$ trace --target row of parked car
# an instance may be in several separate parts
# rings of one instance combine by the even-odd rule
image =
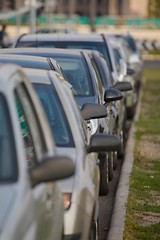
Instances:
[[[114,177],[114,171],[117,166],[117,161],[123,160],[125,153],[125,147],[127,139],[127,121],[133,119],[138,99],[143,64],[135,45],[133,50],[134,39],[129,35],[87,34],[70,33],[66,34],[39,34],[26,34],[19,37],[13,47],[0,50],[0,105],[0,147],[1,151],[0,166],[0,237],[5,240],[60,239],[73,240],[71,239],[98,240],[99,197],[107,194],[109,190],[109,183]]]

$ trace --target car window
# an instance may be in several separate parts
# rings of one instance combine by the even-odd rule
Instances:
[[[54,42],[48,41],[40,42],[37,38],[37,42],[36,40],[34,41],[21,41],[21,39],[18,43],[17,41],[16,47],[20,48],[23,47],[40,47],[49,48],[53,48],[55,47]]]
[[[62,48],[77,49],[82,49],[97,50],[103,54],[109,65],[111,68],[111,63],[109,53],[107,47],[104,42],[91,42],[89,41],[87,42],[88,41],[84,42],[86,41],[78,42],[79,41],[73,42],[71,42],[67,41],[69,42],[62,41],[64,42],[60,42],[55,46],[58,47]]]
[[[67,86],[64,86],[64,90],[70,102],[70,104],[72,108],[78,124],[81,135],[87,145],[88,141],[87,132],[87,127],[86,123],[82,117],[80,110],[80,108],[76,100],[75,99],[73,94],[72,91],[67,91],[69,90]]]
[[[135,40],[130,36],[124,36],[124,37],[130,46],[133,52],[137,52],[137,46]]]
[[[113,81],[112,78],[111,72],[109,67],[107,63],[107,62],[102,54],[100,54],[100,58],[101,64],[100,64],[98,60],[97,62],[97,66],[98,64],[99,68],[103,69],[100,71],[103,71],[102,80],[102,81],[104,85],[102,85],[106,88],[109,88],[112,84]]]
[[[73,139],[68,122],[62,106],[58,96],[54,88],[51,84],[47,84],[33,83],[33,85],[40,99],[46,113],[52,132],[54,136],[55,142],[58,147],[74,147],[74,143]]]
[[[111,70],[112,70],[112,66],[110,57],[107,45],[106,46],[105,42],[99,42],[81,41],[64,41],[44,41],[38,41],[38,37],[37,40],[33,41],[21,41],[17,42],[16,47],[38,47],[55,48],[61,48],[78,49],[84,49],[97,50],[103,54]]]
[[[64,58],[60,58],[56,57],[56,59],[59,63],[61,66],[68,81],[72,86],[74,91],[74,95],[77,96],[89,96],[93,95],[92,90],[92,86],[90,81],[90,77],[86,68],[85,62],[84,62],[79,59]]]
[[[33,105],[25,87],[23,84],[19,84],[16,88],[15,93],[15,100],[17,108],[17,112],[21,128],[22,134],[25,144],[26,159],[27,159],[29,166],[30,167],[35,166],[42,158],[44,150],[43,139],[41,135],[41,131],[39,128],[39,121],[37,120],[35,111]]]
[[[15,144],[14,140],[12,127],[9,112],[5,98],[1,93],[0,96],[0,183],[14,181],[18,180],[17,179],[18,171],[16,157]]]
[[[116,69],[119,74],[120,71],[120,61],[121,57],[117,48],[113,48],[113,50],[115,62]]]
[[[102,84],[101,76],[98,68],[94,60],[95,59],[91,59],[91,63],[95,72],[96,76],[97,84],[97,88],[100,96],[102,96],[103,95]]]
[[[15,99],[17,110],[19,122],[21,130],[22,137],[24,142],[24,147],[25,155],[27,162],[28,168],[32,168],[36,166],[37,165],[37,161],[35,155],[35,151],[32,136],[30,132],[26,117],[25,116],[23,112],[23,110],[18,99],[17,95],[15,93]]]

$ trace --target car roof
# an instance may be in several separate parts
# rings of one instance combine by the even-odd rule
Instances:
[[[50,56],[53,54],[55,56],[68,56],[76,58],[82,58],[82,50],[76,49],[75,49],[71,51],[70,49],[54,48],[43,48],[39,47],[41,48],[27,47],[23,47],[25,48],[18,48],[4,49],[0,49],[0,55],[1,57],[1,53],[17,53],[15,52],[19,53],[23,52],[24,53],[34,53],[38,52],[46,54],[44,53],[47,53],[49,57]],[[36,55],[35,58],[37,57]],[[18,54],[17,55],[18,57]],[[23,57],[24,59],[24,56]]]
[[[23,68],[26,74],[30,76],[33,76],[34,78],[34,82],[44,83],[46,84],[50,84],[50,81],[48,77],[48,70],[41,69],[29,68]]]
[[[83,34],[79,33],[73,33],[64,34],[60,33],[54,34],[51,33],[47,34],[41,34],[37,33],[39,34],[29,34],[21,35],[18,40],[17,42],[34,41],[52,41],[54,40],[59,41],[63,40],[61,41],[82,41],[82,42],[84,41],[103,42],[103,39],[101,35],[96,33]]]
[[[0,74],[1,72],[0,77],[0,91],[6,90],[6,85],[8,81],[10,81],[11,78],[9,77],[13,75],[13,73],[19,69],[19,70],[22,68],[18,68],[20,67],[14,64],[8,64],[10,63],[6,64],[0,63]],[[8,70],[9,68],[9,72]]]
[[[59,81],[63,81],[68,84],[68,83],[60,74],[53,70],[38,69],[32,68],[23,68],[26,74],[34,77],[34,80],[31,80],[31,82],[36,82],[45,84],[49,84],[51,83],[49,75],[52,74],[52,78],[54,75],[54,77],[59,79]]]
[[[3,63],[10,63],[17,64],[24,67],[31,67],[36,68],[49,69],[47,70],[51,69],[51,68],[47,60],[48,59],[44,57],[34,56],[27,56],[12,54],[0,54],[0,62]]]

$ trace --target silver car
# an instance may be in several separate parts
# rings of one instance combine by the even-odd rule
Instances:
[[[72,175],[74,171],[74,165],[70,158],[57,156],[56,149],[48,123],[47,119],[35,92],[21,68],[15,65],[8,64],[0,66],[0,240],[29,240],[52,239],[59,240],[63,239],[63,203],[61,193],[57,184],[54,180],[58,180]]]
[[[83,240],[90,239],[97,239],[98,235],[98,208],[99,185],[100,181],[99,176],[99,161],[96,154],[100,151],[112,151],[117,150],[120,145],[120,141],[116,136],[101,134],[93,134],[90,138],[89,131],[87,131],[86,125],[81,115],[73,96],[71,89],[71,85],[63,79],[55,71],[43,71],[30,69],[26,69],[26,73],[31,80],[43,105],[49,120],[59,152],[66,154],[71,158],[72,158],[75,164],[75,175],[68,179],[59,182],[59,185],[63,194],[64,200],[64,207],[65,211],[64,220],[64,227],[65,239],[79,239]],[[95,104],[87,103],[82,106],[82,114],[85,120],[92,118],[104,117],[107,113],[105,107],[101,105],[94,111]]]

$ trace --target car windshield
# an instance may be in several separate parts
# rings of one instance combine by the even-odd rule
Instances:
[[[56,57],[56,59],[59,63],[61,66],[68,81],[73,87],[73,91],[75,96],[89,96],[93,95],[93,92],[89,74],[87,70],[85,62],[82,61],[84,60],[67,58]]]
[[[17,167],[16,154],[14,141],[10,118],[6,102],[4,96],[0,94],[0,183],[8,182],[12,182],[17,180]]]
[[[62,106],[58,96],[54,88],[51,84],[47,84],[33,83],[34,87],[40,99],[46,113],[54,138],[55,142],[58,147],[74,147],[74,143],[73,139],[68,122]]]

